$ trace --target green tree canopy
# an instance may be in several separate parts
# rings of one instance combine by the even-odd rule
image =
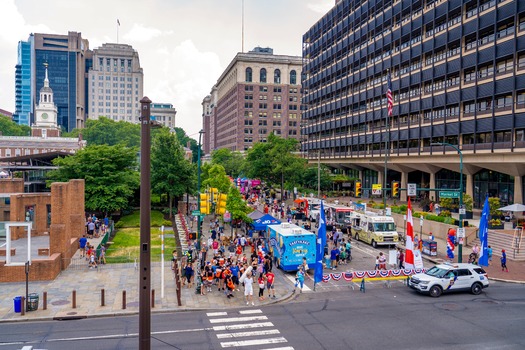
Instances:
[[[85,179],[85,206],[87,210],[100,211],[108,213],[127,208],[130,200],[139,185],[139,174],[137,170],[137,156],[135,150],[119,145],[112,146],[104,145],[91,145],[70,156],[53,160],[53,164],[60,167],[48,173],[48,185],[52,182],[63,182],[73,179]]]
[[[240,152],[233,152],[229,149],[225,148],[215,150],[211,154],[212,164],[219,164],[223,166],[227,174],[235,178],[239,176],[241,172],[245,162],[244,157]]]
[[[247,223],[251,223],[253,220],[247,215],[253,211],[247,204],[243,199],[241,195],[239,190],[235,187],[231,186],[229,191],[227,200],[226,209],[231,213],[231,217],[233,221],[241,220]]]
[[[20,125],[12,121],[9,117],[0,115],[0,131],[2,136],[31,136],[31,127],[24,125]]]
[[[222,193],[228,193],[231,186],[231,182],[229,178],[226,174],[223,166],[217,164],[210,167],[208,171],[208,175],[206,179],[202,181],[201,192],[203,192],[203,188],[208,186],[212,188],[216,188]]]
[[[135,124],[124,121],[117,121],[104,117],[100,117],[97,119],[88,119],[85,126],[82,130],[76,129],[65,135],[72,136],[77,136],[82,133],[82,139],[86,140],[88,145],[111,145],[122,144],[128,147],[133,147],[138,149],[140,146],[140,124]]]
[[[159,194],[167,194],[169,199],[170,215],[171,217],[173,200],[177,203],[180,198],[186,193],[192,193],[196,187],[196,167],[185,159],[185,153],[176,135],[169,132],[168,128],[163,128],[154,136],[152,144],[151,164],[152,172],[152,185],[153,191]]]

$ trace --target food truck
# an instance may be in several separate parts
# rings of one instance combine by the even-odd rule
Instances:
[[[360,240],[370,244],[374,247],[380,245],[384,245],[388,246],[393,245],[397,245],[399,241],[399,237],[394,219],[389,216],[381,216],[373,212],[367,212],[364,213],[352,212],[350,216],[351,226],[351,231],[356,240]]]
[[[269,249],[273,256],[278,267],[285,271],[296,271],[303,261],[304,256],[308,264],[314,264],[316,260],[316,235],[296,225],[288,223],[282,223],[279,225],[268,225],[266,233],[266,237],[269,242]]]

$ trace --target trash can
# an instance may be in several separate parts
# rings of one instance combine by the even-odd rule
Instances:
[[[17,313],[21,313],[22,299],[22,297],[20,296],[18,296],[13,299],[14,301],[14,312]]]
[[[38,310],[39,300],[39,294],[37,293],[30,293],[29,295],[28,293],[27,307],[27,311],[34,311]]]

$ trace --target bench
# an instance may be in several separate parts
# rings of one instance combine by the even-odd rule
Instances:
[[[4,248],[2,249],[0,249],[0,256],[6,256],[6,249]],[[14,256],[16,255],[16,248],[11,248],[10,251],[11,249],[11,254],[9,255]]]

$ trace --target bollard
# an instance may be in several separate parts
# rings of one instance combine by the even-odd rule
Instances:
[[[21,299],[21,316],[24,316],[25,314],[25,306],[26,308],[25,301],[25,296],[22,296]]]
[[[76,307],[76,290],[73,290],[72,293],[72,308],[75,309]]]
[[[45,290],[43,293],[43,310],[47,310],[47,293]]]
[[[153,288],[151,291],[151,307],[154,308],[155,306],[155,291]]]
[[[176,290],[177,300],[178,306],[182,306],[181,297],[181,284],[178,271],[178,264],[176,258],[174,261],[174,269],[176,285]]]
[[[103,289],[101,289],[101,306],[105,306],[105,290]]]
[[[361,292],[365,293],[365,279],[363,278],[360,286],[360,290]]]
[[[122,291],[122,309],[126,309],[126,291],[124,291],[126,290]]]

